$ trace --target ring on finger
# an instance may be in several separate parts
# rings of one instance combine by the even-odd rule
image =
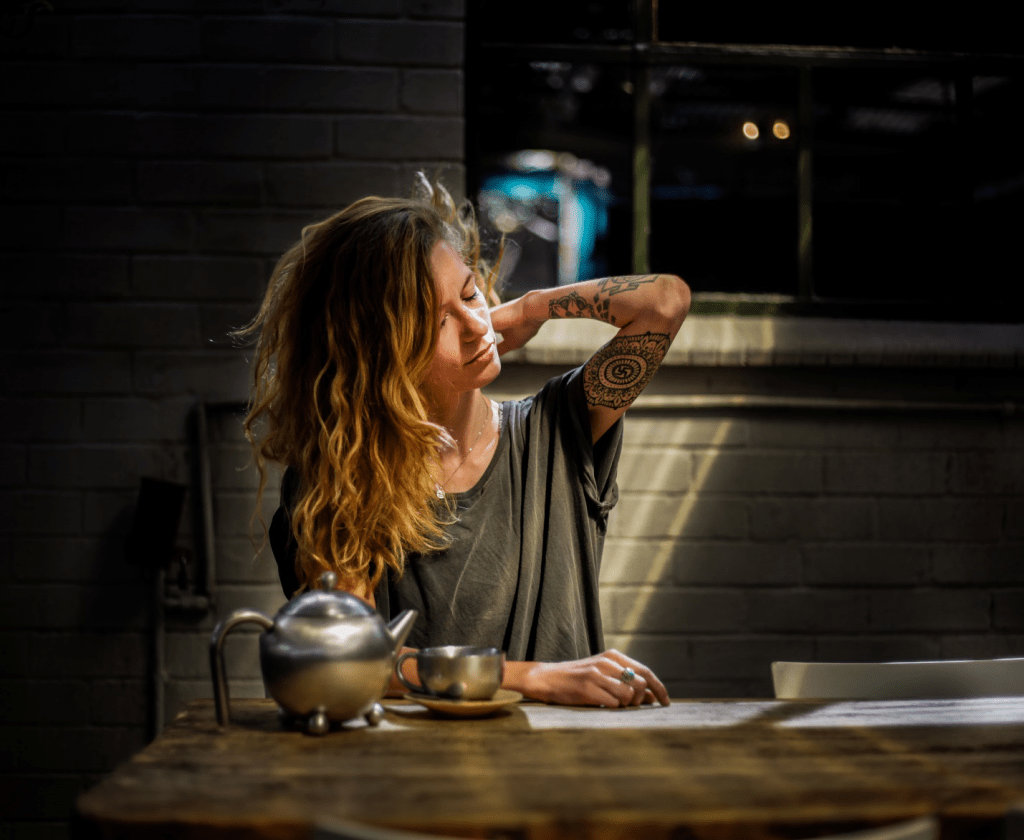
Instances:
[[[628,684],[632,682],[635,679],[636,675],[632,668],[626,666],[623,670],[619,678],[623,683]]]

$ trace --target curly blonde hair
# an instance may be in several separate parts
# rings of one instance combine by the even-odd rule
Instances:
[[[493,303],[495,273],[480,258],[480,238],[471,204],[456,205],[448,191],[419,174],[417,195],[412,200],[366,197],[319,223],[309,225],[277,263],[258,314],[251,323],[233,334],[240,339],[256,338],[252,394],[244,424],[259,474],[258,499],[263,499],[269,460],[295,469],[299,488],[291,506],[291,529],[297,543],[296,570],[301,592],[327,570],[335,572],[342,588],[373,590],[388,566],[401,575],[407,553],[436,551],[447,544],[444,529],[453,512],[437,504],[432,468],[437,466],[444,430],[430,421],[420,390],[438,339],[438,302],[430,268],[432,250],[445,241],[461,253]]]

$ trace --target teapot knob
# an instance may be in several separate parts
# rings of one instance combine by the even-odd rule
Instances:
[[[334,591],[337,586],[337,575],[332,571],[326,571],[321,574],[318,581],[320,589],[327,591]]]

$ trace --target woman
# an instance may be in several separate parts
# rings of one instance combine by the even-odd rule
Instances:
[[[313,584],[328,568],[337,573],[341,587],[372,603],[386,617],[409,606],[421,613],[408,642],[413,645],[476,644],[500,647],[508,654],[504,686],[548,702],[618,706],[669,700],[665,688],[648,668],[616,651],[605,651],[598,605],[598,569],[608,513],[617,499],[615,474],[621,442],[621,417],[652,376],[689,309],[688,287],[670,275],[607,278],[527,295],[489,310],[494,274],[479,260],[479,239],[470,207],[457,208],[448,193],[423,181],[417,200],[366,198],[309,228],[277,265],[259,314],[240,336],[258,335],[254,369],[255,389],[245,427],[256,454],[263,492],[266,459],[288,465],[270,536],[287,596]],[[495,404],[481,392],[501,371],[500,355],[525,344],[548,318],[595,317],[621,328],[584,366],[555,378],[529,400]]]

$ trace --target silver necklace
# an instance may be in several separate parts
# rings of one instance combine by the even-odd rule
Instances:
[[[492,411],[488,411],[481,424],[480,429],[473,443],[462,458],[457,466],[444,480],[444,484],[448,483],[462,467],[477,444],[487,426],[487,420]],[[441,483],[435,482],[436,495],[439,500],[446,499],[446,494]],[[502,407],[499,403],[499,413],[498,424],[500,435],[500,430],[502,414]],[[487,400],[488,408],[491,401]]]

